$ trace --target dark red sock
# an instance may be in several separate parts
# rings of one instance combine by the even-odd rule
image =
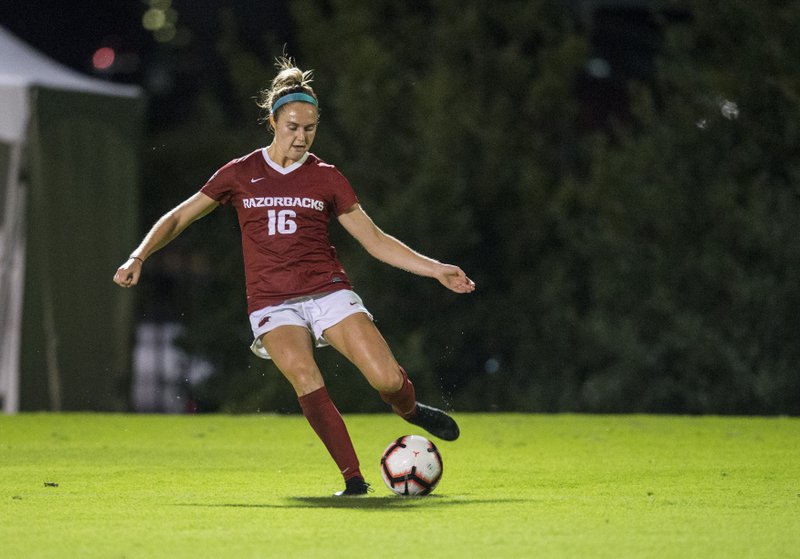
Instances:
[[[394,412],[405,419],[413,416],[416,410],[416,399],[415,390],[413,385],[404,369],[400,367],[403,377],[403,384],[397,392],[390,393],[380,392],[380,396],[387,404],[391,405]]]
[[[343,475],[345,480],[362,475],[359,469],[359,462],[345,424],[341,415],[329,396],[327,389],[325,386],[298,398],[304,415],[311,426],[324,444]]]

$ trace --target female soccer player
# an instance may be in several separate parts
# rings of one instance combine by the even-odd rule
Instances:
[[[398,416],[444,440],[456,440],[460,431],[455,421],[441,410],[417,402],[413,385],[393,354],[352,286],[329,241],[328,224],[335,215],[344,228],[375,258],[418,275],[434,278],[456,293],[471,293],[476,286],[459,267],[438,262],[418,253],[377,227],[360,205],[351,185],[337,169],[308,152],[315,138],[319,120],[318,99],[310,85],[312,72],[302,72],[288,57],[278,60],[279,72],[257,104],[268,112],[267,121],[274,135],[271,144],[225,165],[196,193],[160,218],[113,277],[122,288],[137,285],[146,259],[178,236],[188,225],[222,205],[232,205],[237,212],[242,238],[248,311],[254,337],[251,350],[262,358],[271,359],[295,389],[302,411],[340,469],[347,487],[335,495],[348,496],[364,495],[371,489],[359,470],[359,462],[342,417],[329,396],[313,354],[313,346],[331,345],[352,362]]]

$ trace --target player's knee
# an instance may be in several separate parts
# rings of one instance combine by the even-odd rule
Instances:
[[[391,368],[381,372],[382,373],[376,376],[375,381],[372,382],[373,387],[380,392],[387,393],[391,393],[398,392],[403,387],[404,377],[400,369]]]
[[[321,373],[315,365],[300,363],[280,368],[283,374],[293,387],[298,395],[308,394],[324,385]]]

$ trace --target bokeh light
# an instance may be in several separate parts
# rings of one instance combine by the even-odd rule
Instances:
[[[142,26],[153,34],[153,38],[157,41],[163,43],[172,41],[178,33],[177,23],[178,19],[178,12],[172,8],[172,0],[149,0],[147,3],[149,7],[142,16]]]
[[[153,35],[156,41],[161,42],[169,42],[175,37],[176,33],[176,29],[174,25],[169,23],[165,25],[154,31]]]
[[[156,31],[165,25],[166,21],[166,15],[164,11],[156,8],[150,8],[144,13],[142,20],[142,24],[144,28],[150,31]]]
[[[97,70],[107,70],[113,65],[116,57],[115,51],[109,47],[102,47],[97,49],[93,55],[92,60],[93,67]]]

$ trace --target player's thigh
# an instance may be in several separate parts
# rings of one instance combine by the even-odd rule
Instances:
[[[370,318],[365,313],[357,313],[347,317],[335,325],[325,330],[323,334],[327,341],[358,368],[373,387],[380,391],[391,392],[401,389],[403,378],[399,366],[388,344]]]
[[[311,336],[305,327],[287,325],[273,329],[262,336],[261,341],[274,363],[292,385],[299,396],[311,392],[323,386],[324,382],[321,374],[313,356],[313,346]]]

